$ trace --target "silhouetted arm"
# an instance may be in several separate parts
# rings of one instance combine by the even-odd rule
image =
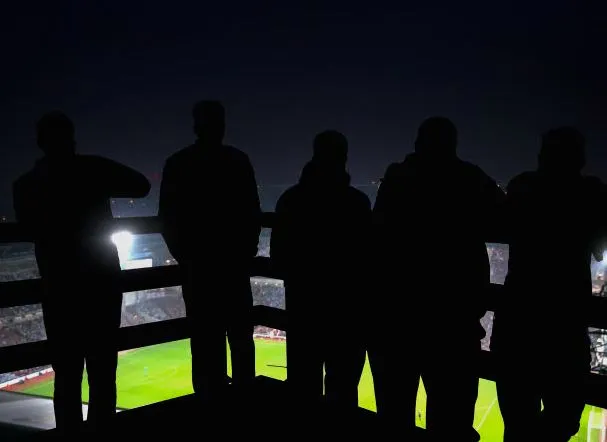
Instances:
[[[596,227],[595,238],[592,245],[592,255],[597,262],[603,261],[603,255],[605,250],[607,250],[607,210],[605,204],[607,201],[607,186],[599,179],[595,177],[586,177],[587,182],[594,188],[595,199],[598,203],[598,213],[591,215],[594,219],[590,220],[589,225],[595,225]]]
[[[250,227],[250,232],[247,233],[248,238],[246,240],[252,257],[257,256],[259,237],[261,230],[261,209],[257,185],[254,170],[249,158],[245,155],[242,162],[243,174],[242,172],[244,195],[244,217]]]
[[[287,195],[283,194],[279,199],[275,208],[275,222],[271,232],[270,243],[270,256],[274,267],[279,274],[284,277],[287,266],[288,238],[288,228],[289,230],[288,220]]]
[[[367,195],[360,192],[357,203],[356,218],[356,230],[351,240],[354,247],[354,253],[358,256],[357,260],[360,264],[359,268],[362,274],[368,273],[366,269],[368,269],[366,264],[371,258],[373,254],[372,245],[372,235],[373,231],[372,218],[372,210],[371,203]]]
[[[162,231],[163,237],[171,254],[178,262],[183,263],[184,255],[183,245],[179,238],[179,227],[175,222],[179,215],[179,203],[181,196],[180,194],[179,177],[178,171],[169,159],[164,166],[160,190],[158,216],[162,223]]]
[[[390,234],[386,230],[388,226],[389,219],[387,215],[392,212],[392,205],[395,200],[398,200],[396,193],[395,179],[398,172],[398,164],[391,164],[387,169],[378,191],[372,213],[371,224],[372,222],[372,232],[376,245],[380,244],[384,244],[384,236]]]
[[[35,217],[33,212],[33,208],[24,192],[23,185],[19,182],[15,182],[13,185],[13,204],[16,220],[24,231],[29,235],[34,235],[34,223]]]
[[[506,188],[504,208],[504,215],[502,224],[504,227],[504,243],[510,244],[513,238],[520,236],[519,227],[516,214],[521,210],[520,208],[525,197],[526,181],[525,177],[519,175],[511,180],[508,184]]]
[[[507,242],[506,207],[506,195],[493,179],[483,173],[482,178],[482,193],[481,197],[483,202],[484,209],[483,218],[487,220],[485,223],[485,240],[491,242]]]
[[[607,248],[607,186],[604,182],[600,182],[599,198],[601,210],[599,216],[600,216],[599,241],[599,250],[597,254],[596,252],[595,259],[597,261],[602,261],[604,252]]]
[[[149,193],[151,186],[147,178],[139,172],[129,167],[112,160],[103,157],[91,156],[89,159],[89,163],[96,178],[102,185],[109,198],[143,198]]]
[[[393,188],[392,183],[392,176],[394,173],[395,165],[390,165],[386,171],[379,187],[375,202],[373,209],[373,214],[376,221],[383,221],[383,217],[386,212],[389,203],[392,199]]]

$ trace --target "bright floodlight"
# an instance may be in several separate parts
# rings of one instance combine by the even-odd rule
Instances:
[[[603,256],[602,263],[607,264],[607,250],[603,251]]]
[[[126,231],[120,231],[112,234],[111,238],[112,242],[116,245],[120,261],[127,261],[129,257],[131,248],[133,243],[133,236],[130,232]]]

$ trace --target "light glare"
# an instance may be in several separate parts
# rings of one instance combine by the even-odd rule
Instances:
[[[128,260],[133,242],[133,236],[130,232],[126,231],[120,231],[112,234],[111,239],[117,248],[118,253],[120,261],[123,262]]]

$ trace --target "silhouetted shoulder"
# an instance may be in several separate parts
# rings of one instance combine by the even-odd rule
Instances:
[[[538,177],[536,172],[531,171],[527,171],[520,174],[511,179],[507,187],[507,191],[509,194],[522,192],[532,186],[536,183]]]
[[[13,182],[12,190],[13,194],[13,206],[17,220],[20,222],[24,222],[27,215],[27,208],[30,204],[31,195],[31,191],[35,186],[35,182],[32,171],[29,171]]]
[[[83,154],[78,154],[74,157],[83,164],[92,165],[103,164],[107,162],[108,162],[112,161],[108,159],[97,155]]]
[[[590,199],[599,202],[605,201],[607,198],[607,187],[603,181],[599,178],[594,176],[583,176],[583,190],[584,194],[589,196]],[[603,212],[607,209],[602,209]]]
[[[205,148],[194,144],[180,150],[169,157],[166,161],[166,166],[184,167],[188,165],[192,165],[192,161],[204,155],[205,152]],[[250,159],[246,153],[232,146],[223,145],[214,152],[220,157],[232,163],[245,165],[250,164]]]
[[[351,186],[349,189],[350,193],[350,197],[352,201],[353,205],[355,205],[361,209],[367,210],[371,210],[371,203],[369,197],[363,192]]]
[[[276,204],[276,212],[281,212],[289,209],[293,203],[293,202],[297,200],[300,193],[300,184],[295,184],[297,185],[292,186],[282,193],[278,200]]]
[[[21,176],[13,182],[13,190],[16,192],[20,191],[28,186],[34,179],[34,174],[32,170],[30,170]]]
[[[115,161],[108,158],[96,155],[87,155],[79,154],[75,156],[75,159],[78,163],[78,167],[95,168],[108,168],[116,166],[123,166]]]
[[[389,165],[383,177],[382,184],[386,183],[390,183],[398,180],[405,172],[406,165],[403,161],[403,163],[397,162],[398,163],[393,163]]]
[[[34,195],[31,195],[44,186],[42,183],[44,179],[44,173],[41,173],[41,168],[35,167],[22,175],[16,180],[13,183],[13,197],[16,203],[28,204],[31,201],[27,201]]]
[[[584,182],[588,189],[592,191],[605,191],[605,185],[600,178],[593,176],[584,176]]]
[[[239,149],[232,146],[227,145],[223,147],[225,154],[231,158],[236,161],[249,162],[249,156],[243,151]]]
[[[178,164],[187,163],[192,160],[199,148],[198,146],[194,145],[190,145],[190,146],[183,148],[175,153],[168,157],[166,161],[166,165],[174,165]]]
[[[472,163],[466,161],[460,160],[459,163],[463,171],[465,176],[469,176],[469,177],[477,179],[481,181],[489,180],[493,181],[488,174],[483,171],[482,168]]]
[[[141,173],[127,166],[108,158],[94,155],[77,155],[74,159],[73,167],[77,170],[80,176],[84,175],[88,178],[91,188],[96,188],[104,197],[129,198],[141,198],[146,196],[149,192],[151,188],[149,180]]]

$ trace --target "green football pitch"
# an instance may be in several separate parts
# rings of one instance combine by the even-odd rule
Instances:
[[[119,407],[128,409],[192,393],[189,345],[188,340],[184,340],[131,350],[120,355],[117,382]],[[497,401],[494,382],[481,380],[480,384],[474,425],[481,435],[482,441],[502,441],[503,426]],[[256,343],[256,363],[257,374],[280,379],[286,379],[286,348],[284,342],[258,339]],[[598,410],[587,407],[584,413],[580,433],[571,441],[600,442],[598,430],[588,431],[588,421],[596,420],[595,426],[600,426],[602,419]],[[359,387],[359,402],[362,407],[375,410],[372,375],[367,363]],[[52,396],[53,382],[52,379],[29,386],[25,385],[22,392],[42,396]],[[425,423],[425,408],[426,396],[421,384],[418,394],[418,425],[423,427]],[[83,384],[83,399],[88,401],[88,389],[85,376]]]

